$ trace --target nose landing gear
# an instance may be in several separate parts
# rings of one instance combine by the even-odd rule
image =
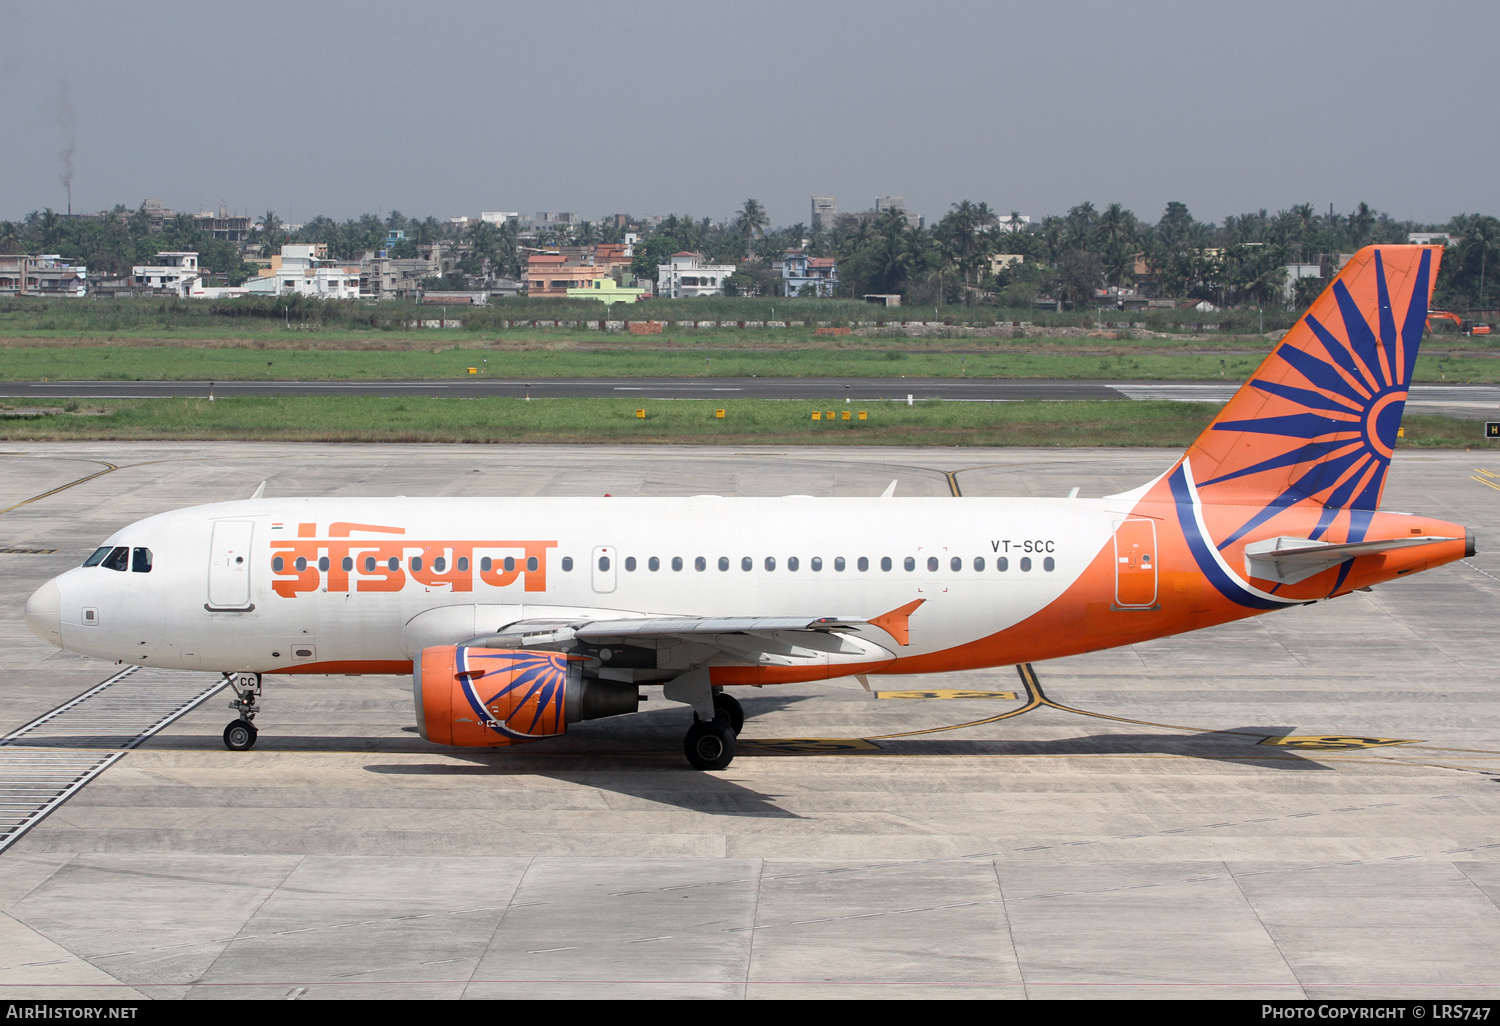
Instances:
[[[223,733],[223,740],[226,748],[232,751],[245,751],[254,746],[259,734],[252,721],[260,709],[256,701],[262,693],[262,676],[258,673],[225,674],[227,682],[236,696],[229,704],[229,708],[238,713],[238,718],[227,725]]]

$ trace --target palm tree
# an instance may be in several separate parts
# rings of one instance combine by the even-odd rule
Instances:
[[[1311,204],[1299,204],[1292,207],[1290,212],[1297,226],[1297,238],[1299,249],[1299,262],[1306,262],[1306,248],[1308,239],[1314,234],[1316,223],[1316,214]]]
[[[1500,243],[1500,220],[1492,216],[1475,214],[1469,219],[1467,247],[1470,251],[1478,249],[1480,256],[1480,277],[1478,305],[1481,310],[1485,308],[1485,287],[1488,252],[1495,250]]]
[[[1362,201],[1357,206],[1355,211],[1349,216],[1348,223],[1352,238],[1353,249],[1357,250],[1365,245],[1376,219],[1368,205]]]
[[[741,210],[737,212],[734,224],[744,238],[747,252],[751,249],[752,241],[755,236],[763,236],[765,227],[769,222],[769,218],[760,202],[752,198],[746,200]]]

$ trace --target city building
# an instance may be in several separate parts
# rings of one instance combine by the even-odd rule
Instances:
[[[209,212],[202,212],[193,216],[193,222],[199,230],[216,239],[234,242],[244,242],[248,240],[251,230],[251,218],[247,216],[230,215],[225,207],[221,205],[217,213]]]
[[[420,288],[420,283],[426,278],[440,275],[439,269],[429,260],[421,257],[411,258],[389,258],[384,250],[377,254],[366,253],[360,262],[360,295],[365,298],[383,299],[404,298],[415,295]]]
[[[813,196],[811,200],[811,212],[810,225],[814,231],[832,229],[837,216],[836,202],[834,197],[821,197]]]
[[[623,287],[612,278],[605,277],[595,279],[583,287],[568,289],[566,293],[568,298],[595,300],[610,306],[619,302],[635,302],[650,296],[650,291],[644,288]]]
[[[181,297],[187,297],[200,282],[201,274],[198,263],[198,253],[194,251],[161,251],[156,254],[157,263],[153,265],[137,265],[132,267],[132,278],[135,286],[159,290],[171,290]]]
[[[569,257],[561,253],[542,253],[529,256],[525,274],[528,296],[548,298],[567,298],[570,289],[592,288],[593,281],[611,277],[606,267],[570,261]]]
[[[1018,254],[993,254],[989,259],[989,269],[991,274],[998,275],[1003,271],[1024,262],[1024,255]]]
[[[833,297],[838,284],[835,258],[810,258],[804,250],[786,250],[779,266],[782,279],[782,294],[789,297],[795,297],[806,294],[821,297]]]
[[[281,253],[272,257],[272,266],[260,276],[247,282],[245,288],[249,295],[297,295],[327,299],[355,299],[361,296],[361,268],[326,263],[326,244],[288,244],[281,247]]]
[[[494,225],[501,225],[511,221],[517,221],[521,218],[519,212],[491,211],[485,211],[480,213],[480,221]]]
[[[1286,276],[1283,288],[1285,301],[1289,305],[1293,304],[1296,294],[1296,282],[1301,279],[1308,278],[1322,278],[1324,268],[1321,263],[1294,263],[1283,266]]]
[[[75,265],[56,254],[31,255],[23,254],[0,255],[0,295],[29,295],[82,298],[87,292],[87,267]]]
[[[672,255],[667,264],[658,265],[658,277],[655,295],[667,298],[684,298],[722,294],[725,280],[737,271],[734,265],[715,265],[702,263],[702,254],[683,251]]]
[[[1457,244],[1459,239],[1447,232],[1414,232],[1408,234],[1408,244],[1421,245],[1439,245],[1448,246]]]
[[[158,199],[147,198],[143,200],[139,212],[149,220],[151,232],[160,232],[164,222],[172,218],[174,213],[170,208],[166,208]]]
[[[923,226],[924,222],[922,217],[909,213],[906,209],[903,196],[885,196],[876,198],[873,209],[861,212],[852,216],[864,219],[874,219],[892,211],[902,213],[909,226],[916,228]]]

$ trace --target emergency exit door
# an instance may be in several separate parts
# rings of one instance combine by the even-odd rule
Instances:
[[[603,594],[611,593],[615,590],[617,569],[615,565],[617,561],[615,548],[607,546],[593,548],[592,557],[592,585],[595,592]]]
[[[1148,608],[1156,604],[1158,582],[1155,522],[1149,519],[1130,519],[1117,523],[1114,536],[1115,558],[1115,602],[1119,608]]]

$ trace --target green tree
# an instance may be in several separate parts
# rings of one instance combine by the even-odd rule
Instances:
[[[744,239],[746,253],[753,252],[753,244],[754,238],[764,233],[764,229],[769,223],[769,218],[760,202],[752,198],[746,200],[736,215],[734,225]]]

